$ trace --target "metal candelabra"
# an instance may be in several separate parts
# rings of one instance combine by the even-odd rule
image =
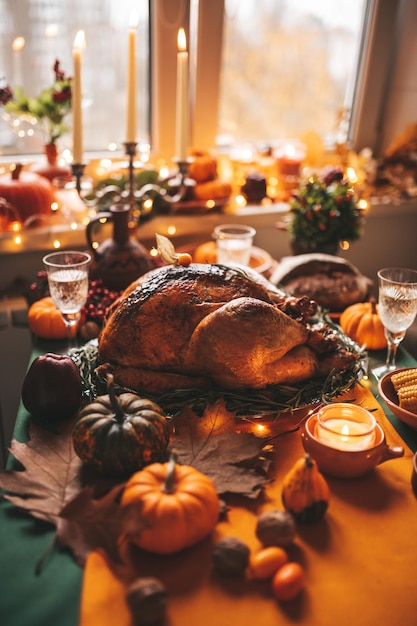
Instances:
[[[87,206],[92,207],[98,207],[109,201],[115,204],[120,203],[129,205],[133,216],[134,210],[139,209],[139,215],[143,214],[143,204],[146,199],[156,195],[169,205],[173,205],[184,200],[191,188],[195,185],[195,181],[189,178],[188,174],[191,158],[184,160],[175,159],[178,169],[176,176],[168,181],[166,187],[159,184],[150,183],[136,189],[134,159],[136,155],[137,142],[125,142],[125,153],[128,158],[128,172],[127,181],[124,188],[114,185],[109,185],[98,191],[94,200],[89,200],[83,195],[81,181],[84,173],[85,165],[80,163],[72,163],[72,173],[75,179],[76,190]]]

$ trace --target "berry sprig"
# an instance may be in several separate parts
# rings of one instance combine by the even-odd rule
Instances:
[[[120,296],[123,290],[112,290],[107,288],[100,278],[95,280],[90,280],[87,299],[82,311],[87,321],[95,322],[100,328],[103,324],[106,313],[111,304]],[[36,280],[29,286],[31,301],[35,301],[50,295],[46,271],[39,271],[36,275]]]
[[[108,289],[104,284],[102,280],[96,279],[98,280],[91,280],[89,284],[89,289],[86,303],[83,308],[82,312],[85,314],[88,321],[92,321],[102,326],[108,309],[113,302],[119,297],[122,291]]]

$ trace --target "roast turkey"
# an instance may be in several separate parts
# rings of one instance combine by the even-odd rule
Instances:
[[[260,389],[272,384],[294,383],[325,374],[333,368],[344,369],[350,367],[357,356],[339,345],[337,338],[325,325],[317,329],[309,323],[316,310],[315,304],[307,298],[290,298],[253,270],[243,270],[212,264],[192,264],[188,267],[171,265],[160,267],[147,273],[131,284],[112,306],[99,338],[98,357],[100,374],[112,372],[118,385],[140,392],[159,393],[180,388],[215,386],[226,389]]]

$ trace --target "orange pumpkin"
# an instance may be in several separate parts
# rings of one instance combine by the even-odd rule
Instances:
[[[232,188],[229,182],[219,179],[213,180],[196,184],[193,188],[193,194],[196,199],[204,201],[214,199],[212,200],[229,198],[232,192]]]
[[[10,173],[0,177],[0,197],[5,198],[17,211],[22,222],[24,222],[30,217],[34,215],[47,215],[52,213],[51,206],[54,201],[54,195],[52,185],[48,179],[33,172],[27,171],[22,171],[22,165],[18,163]]]
[[[191,466],[177,465],[173,456],[168,463],[154,463],[133,474],[126,484],[121,499],[122,506],[141,503],[139,515],[144,518],[146,527],[137,534],[127,537],[131,542],[148,551],[163,554],[171,554],[193,545],[208,536],[214,528],[219,518],[220,502],[214,484],[211,479]]]
[[[217,176],[217,161],[209,152],[194,150],[191,154],[193,160],[192,161],[189,166],[189,177],[199,183],[209,181],[215,179]]]
[[[52,298],[48,296],[41,299],[33,303],[28,310],[28,324],[32,333],[41,338],[50,339],[66,339],[68,336],[67,330],[60,311],[56,306]],[[78,325],[72,328],[72,335],[75,336],[80,326],[85,320],[83,315]]]
[[[346,308],[341,314],[339,323],[343,331],[352,339],[360,345],[365,344],[368,350],[378,350],[386,348],[387,342],[383,324],[378,313],[378,306],[374,298],[368,302],[356,303]]]

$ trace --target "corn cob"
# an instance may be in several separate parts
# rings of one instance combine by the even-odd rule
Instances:
[[[403,385],[398,392],[399,406],[409,411],[417,414],[417,384],[410,384],[408,385]]]
[[[413,368],[402,371],[404,372],[399,372],[392,375],[391,380],[395,390],[398,392],[404,385],[417,384],[417,368]]]

